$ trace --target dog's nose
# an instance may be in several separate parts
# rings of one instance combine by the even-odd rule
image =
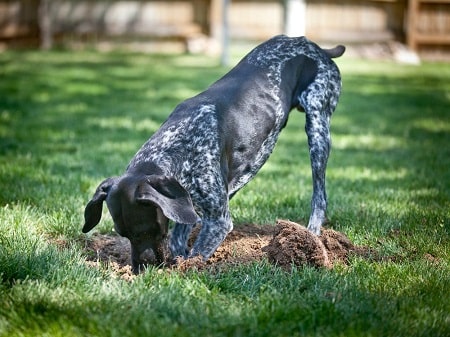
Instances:
[[[152,249],[151,250],[150,248],[145,250],[140,254],[139,258],[141,263],[143,264],[147,264],[152,263],[155,259],[155,255]]]

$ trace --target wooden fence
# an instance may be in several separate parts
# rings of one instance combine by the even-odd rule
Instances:
[[[450,45],[450,0],[310,0],[229,0],[229,30],[231,38],[261,40],[286,31],[286,22],[288,15],[293,21],[294,28],[315,40],[348,43],[365,43],[395,40],[409,43],[411,48],[418,50],[426,46],[444,47]],[[101,39],[169,39],[185,42],[198,36],[217,38],[221,17],[217,9],[223,0],[175,0],[171,1],[155,0],[99,0],[95,1],[79,0],[0,0],[0,44],[13,46],[18,44],[38,45],[42,38],[43,14],[42,8],[44,3],[48,3],[47,21],[51,23],[51,36],[57,43],[68,39],[97,41]],[[288,3],[303,4],[305,9],[299,14],[289,12]]]

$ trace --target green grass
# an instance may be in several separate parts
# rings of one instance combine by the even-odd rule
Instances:
[[[0,52],[0,336],[446,336],[450,335],[450,64],[424,64],[419,67],[342,58],[337,60],[343,76],[343,95],[332,121],[333,147],[327,174],[329,201],[329,226],[345,233],[356,243],[367,245],[385,259],[376,261],[354,258],[349,266],[339,266],[332,270],[296,268],[287,273],[265,261],[216,272],[171,272],[152,269],[130,283],[119,278],[106,266],[99,270],[85,265],[84,237],[81,233],[84,207],[99,182],[106,177],[121,174],[138,148],[159,126],[178,102],[197,93],[225,73],[226,69],[215,66],[216,60],[199,56],[150,55],[120,52],[112,53],[54,51],[50,52]],[[274,223],[278,217],[306,223],[309,213],[311,182],[303,115],[294,111],[271,158],[256,178],[231,201],[235,226],[244,223]],[[106,212],[98,231],[112,232],[112,223]]]

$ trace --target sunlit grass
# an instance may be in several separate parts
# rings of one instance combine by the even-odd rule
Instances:
[[[47,52],[0,53],[0,336],[360,336],[448,336],[450,326],[448,285],[450,281],[450,116],[450,68],[448,64],[424,64],[418,67],[384,62],[371,62],[342,58],[337,60],[343,79],[343,94],[332,120],[333,145],[327,172],[329,207],[327,226],[345,232],[355,243],[367,245],[379,256],[379,260],[352,259],[350,266],[339,266],[332,270],[299,268],[287,273],[265,261],[213,273],[191,271],[187,273],[151,269],[130,283],[118,278],[106,265],[99,270],[85,265],[83,245],[85,238],[81,233],[84,207],[100,181],[107,177],[121,174],[134,154],[180,101],[201,91],[227,71],[212,58],[192,55],[173,56],[118,52],[112,53],[51,51]],[[272,224],[280,217],[306,223],[310,213],[311,174],[303,115],[294,110],[271,158],[258,175],[230,203],[235,226],[245,223]],[[105,209],[102,221],[96,231],[112,233],[112,221]]]

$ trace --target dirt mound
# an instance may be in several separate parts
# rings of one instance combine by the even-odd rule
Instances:
[[[257,261],[267,258],[270,262],[275,263],[285,268],[289,268],[293,264],[300,266],[306,264],[331,268],[336,261],[346,262],[350,253],[363,254],[367,249],[353,245],[349,239],[341,233],[328,229],[323,229],[320,237],[313,235],[305,227],[290,221],[279,220],[276,226],[268,225],[239,225],[230,233],[222,244],[207,262],[203,262],[201,258],[187,259],[189,260],[178,259],[176,264],[170,268],[181,271],[193,269],[215,269],[229,266]],[[126,279],[132,279],[130,248],[129,241],[125,238],[114,235],[107,235],[95,234],[86,242],[86,249],[88,253],[88,263],[93,266],[108,265],[117,274]],[[194,241],[199,229],[197,228],[192,234],[189,244]]]
[[[277,224],[275,233],[268,246],[264,247],[264,250],[268,255],[270,261],[284,267],[289,267],[294,264],[298,266],[308,264],[318,266],[333,267],[330,261],[325,247],[319,237],[311,233],[304,227],[293,222],[280,220]]]
[[[290,221],[282,220],[278,220],[274,235],[268,246],[263,248],[271,262],[279,265],[285,268],[290,268],[292,264],[299,266],[308,264],[314,266],[332,268],[334,263],[338,262],[347,263],[350,254],[364,255],[367,250],[366,248],[356,246],[342,233],[329,229],[322,229],[321,235],[317,236],[308,231],[306,227]]]

